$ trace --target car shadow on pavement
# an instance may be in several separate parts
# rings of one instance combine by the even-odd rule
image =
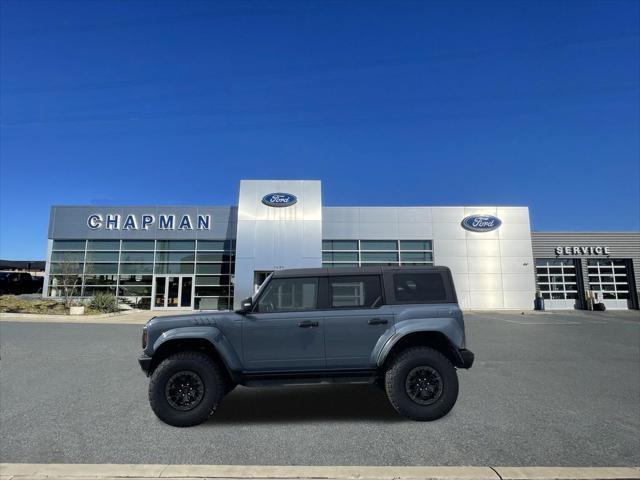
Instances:
[[[328,421],[372,421],[401,422],[407,420],[397,414],[389,403],[383,390],[373,385],[315,385],[309,386],[253,388],[238,387],[225,398],[217,411],[210,421],[210,425],[221,424],[265,423],[282,422],[305,422],[321,420]]]

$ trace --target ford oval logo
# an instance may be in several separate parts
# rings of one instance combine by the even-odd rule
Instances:
[[[293,205],[297,202],[297,198],[295,195],[287,193],[271,193],[266,195],[262,199],[262,203],[268,206],[275,207],[287,207]]]
[[[499,218],[491,215],[471,215],[464,218],[461,223],[463,227],[467,230],[475,232],[487,232],[495,230],[501,226],[502,222]]]

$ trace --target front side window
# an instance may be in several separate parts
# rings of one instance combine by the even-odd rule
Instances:
[[[376,308],[382,304],[382,295],[380,281],[379,277],[374,275],[368,276],[356,276],[330,277],[330,308]]]
[[[285,279],[274,279],[270,281],[265,290],[259,299],[255,311],[262,313],[313,310],[317,308],[318,278],[287,278]]]
[[[440,302],[447,303],[447,296],[442,275],[438,273],[417,273],[398,273],[393,275],[394,291],[396,301],[404,303],[420,303],[427,302],[431,303]]]

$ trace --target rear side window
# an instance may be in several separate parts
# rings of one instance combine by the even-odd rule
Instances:
[[[351,276],[329,277],[330,305],[331,308],[374,308],[382,305],[382,293],[380,280],[379,276],[373,275],[368,276]]]
[[[447,294],[442,275],[439,273],[397,273],[393,275],[394,291],[395,298],[397,302],[408,303],[419,303],[428,302],[432,303],[439,302],[447,302]]]

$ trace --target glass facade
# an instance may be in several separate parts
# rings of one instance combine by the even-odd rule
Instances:
[[[205,309],[228,309],[233,305],[233,279],[235,264],[235,242],[231,240],[155,240],[54,240],[51,254],[49,284],[49,296],[63,296],[65,290],[72,292],[72,296],[87,297],[99,292],[111,293],[119,297],[120,301],[137,308],[150,308],[155,284],[156,306],[177,306]],[[162,305],[157,302],[159,295],[163,298]]]
[[[377,265],[434,265],[433,240],[322,240],[322,259],[324,267],[343,267]]]

